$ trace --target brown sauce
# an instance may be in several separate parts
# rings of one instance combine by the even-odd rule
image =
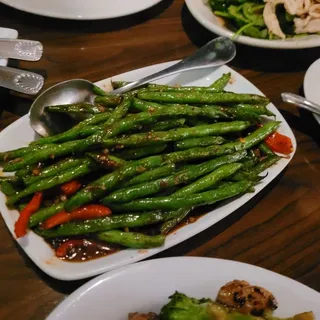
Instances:
[[[81,262],[95,259],[107,256],[120,251],[120,247],[113,245],[112,246],[104,242],[98,240],[87,238],[56,238],[50,239],[47,242],[54,251],[56,256],[60,259],[65,261],[72,262]],[[65,252],[64,255],[59,254],[59,249],[64,244],[64,250],[60,250],[60,252]],[[67,245],[71,243],[71,241],[75,245]]]

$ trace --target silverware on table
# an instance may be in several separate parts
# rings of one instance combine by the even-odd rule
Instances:
[[[63,114],[51,114],[45,111],[45,107],[49,105],[68,104],[83,102],[93,102],[95,96],[92,90],[93,85],[90,81],[79,79],[75,79],[60,83],[48,89],[38,96],[32,105],[29,112],[30,123],[35,132],[42,136],[48,136],[65,130],[65,126],[62,125],[64,121]],[[236,48],[234,43],[229,39],[225,37],[220,37],[211,41],[197,51],[192,55],[166,69],[139,80],[131,83],[121,88],[111,91],[110,94],[118,94],[126,92],[158,79],[178,73],[197,69],[210,68],[220,66],[229,62],[236,56]]]
[[[318,115],[320,115],[320,105],[317,104],[312,102],[301,96],[295,94],[289,93],[282,93],[281,96],[283,101],[288,103],[291,104],[295,105],[300,108],[305,109],[309,111]]]
[[[41,75],[31,72],[18,69],[0,66],[0,86],[19,92],[26,94],[33,95],[38,93],[42,87],[44,83],[44,79]]]
[[[0,38],[0,58],[7,58],[23,60],[30,61],[38,61],[42,57],[43,51],[43,47],[41,43],[37,41],[28,40],[12,39],[6,39]]]

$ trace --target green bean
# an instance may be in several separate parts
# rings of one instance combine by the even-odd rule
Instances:
[[[221,144],[225,142],[224,138],[220,136],[204,136],[206,137],[194,138],[179,141],[175,143],[175,149],[179,150],[183,150],[192,148],[197,147],[203,147],[212,145]]]
[[[207,136],[211,135],[224,134],[228,133],[241,131],[246,129],[250,126],[250,122],[242,121],[234,121],[232,122],[221,122],[213,124],[194,127],[188,128],[180,128],[168,131],[152,132],[136,134],[133,134],[127,137],[110,139],[104,139],[103,144],[105,147],[109,147],[117,145],[123,146],[125,147],[142,146],[163,142],[167,142]]]
[[[78,137],[84,136],[92,134],[93,126],[101,123],[107,121],[110,117],[110,113],[103,113],[97,114],[89,118],[82,121],[75,126],[69,130],[62,133],[47,137],[41,138],[36,141],[31,143],[31,145],[41,145],[55,143],[60,143],[76,139]],[[95,132],[99,129],[95,126]],[[91,129],[86,129],[87,126]]]
[[[188,105],[177,104],[165,105],[157,104],[159,103],[145,101],[134,98],[133,101],[133,106],[138,110],[144,112],[148,112],[153,113],[157,111],[160,112],[168,112],[168,110],[172,111],[181,112],[180,114],[185,116],[194,117],[200,117],[198,116],[205,117],[211,119],[232,119],[233,115],[226,112],[224,107],[211,106],[207,107],[204,106],[200,107],[196,107]]]
[[[165,177],[171,174],[175,171],[175,164],[170,164],[151,170],[149,170],[133,178],[124,184],[124,187],[127,187],[150,181],[155,180],[159,178]]]
[[[49,166],[43,168],[39,168],[37,174],[38,175],[32,174],[26,175],[23,179],[25,185],[29,185],[37,182],[42,179],[57,175],[58,174],[62,171],[68,170],[78,166],[82,164],[83,162],[83,158],[74,158],[70,157],[72,158],[67,158],[60,161]]]
[[[64,204],[63,202],[59,202],[61,203],[51,205],[50,207],[40,209],[32,215],[31,216],[29,222],[29,226],[30,228],[34,227],[40,223],[44,221],[48,218],[54,215],[59,212],[61,212],[64,208]]]
[[[112,85],[113,89],[117,89],[122,87],[126,85],[131,83],[132,82],[124,81],[112,81]]]
[[[17,182],[19,181],[19,178],[16,176],[0,176],[0,182],[3,181],[14,182],[12,183]]]
[[[165,236],[161,235],[150,236],[141,233],[133,232],[124,232],[116,230],[111,230],[98,234],[98,239],[106,242],[111,243],[119,244],[126,247],[138,249],[145,249],[163,246],[165,241]]]
[[[49,238],[61,236],[66,236],[88,234],[97,232],[101,232],[128,227],[129,228],[133,228],[145,226],[154,224],[168,220],[173,218],[181,213],[179,210],[178,211],[168,212],[157,211],[141,213],[132,213],[117,215],[111,215],[104,218],[88,220],[83,222],[70,222],[62,225],[54,229],[48,230],[44,230],[39,228],[35,229],[36,233],[46,238]]]
[[[134,160],[142,158],[147,156],[162,153],[167,146],[167,144],[158,144],[156,145],[152,145],[141,148],[134,148],[121,151],[115,154],[120,158],[126,160]]]
[[[3,171],[15,171],[19,169],[25,168],[26,166],[30,165],[46,160],[62,156],[68,155],[72,153],[80,153],[85,151],[91,147],[99,145],[101,141],[102,134],[99,132],[85,139],[73,141],[66,142],[62,144],[51,145],[50,148],[44,148],[31,153],[26,154],[23,158],[16,159],[10,162],[4,166]]]
[[[184,125],[186,120],[182,118],[183,119],[172,119],[158,122],[151,126],[144,128],[143,132],[144,131],[164,131],[181,127],[185,126]]]
[[[129,179],[134,176],[149,169],[158,167],[163,164],[162,156],[151,156],[147,158],[130,162],[123,166],[113,172],[103,176],[97,180],[93,181],[86,187],[78,192],[66,202],[65,209],[69,212],[79,207],[96,199],[100,198],[113,189],[126,179]]]
[[[107,169],[113,169],[118,168],[126,164],[126,161],[124,160],[109,154],[100,153],[94,152],[88,152],[87,155],[97,163],[101,167]]]
[[[94,94],[101,96],[106,96],[108,93],[99,87],[95,85],[93,85],[92,90]]]
[[[81,165],[78,166],[65,171],[63,171],[55,176],[51,177],[45,178],[35,183],[30,185],[15,195],[8,198],[7,203],[8,206],[11,206],[18,201],[23,198],[36,192],[37,192],[49,189],[53,187],[69,181],[76,178],[81,177],[95,170],[97,167],[93,161],[89,159],[84,159]]]
[[[170,220],[165,221],[162,225],[160,229],[161,234],[166,234],[182,221],[184,219],[184,217],[185,219],[192,209],[193,208],[185,208],[184,211],[181,211],[180,215]]]
[[[199,165],[190,166],[189,168],[178,172],[172,175],[152,181],[146,182],[123,189],[117,190],[101,200],[105,205],[109,205],[109,203],[123,203],[157,193],[165,189],[171,188],[183,184],[185,184],[196,179],[201,176],[213,171],[215,173],[212,178],[212,184],[232,174],[242,166],[241,164],[226,164],[217,169],[218,165],[225,161],[229,161],[239,157],[239,154],[232,157],[221,157],[225,159],[217,159],[209,161]],[[197,185],[201,184],[201,180]],[[193,184],[189,185],[193,187]],[[182,190],[188,187],[188,186],[182,189]]]
[[[149,125],[155,123],[160,119],[167,118],[174,118],[174,117],[187,115],[189,111],[182,108],[173,109],[171,108],[167,108],[164,110],[156,110],[153,112],[143,112],[136,114],[121,120],[109,128],[106,129],[105,138],[109,138],[114,137],[120,134],[130,131],[134,129],[140,129],[141,125]]]
[[[9,151],[3,152],[0,153],[0,160],[3,161],[7,162],[8,160],[17,159],[28,154],[32,154],[32,153],[37,151],[47,149],[49,149],[53,146],[48,144],[49,145],[41,146],[34,146],[24,147]]]
[[[114,110],[111,114],[108,120],[106,121],[105,126],[106,127],[107,127],[113,124],[119,120],[125,117],[130,107],[131,103],[131,98],[127,95],[125,95],[122,101]]]
[[[190,184],[182,188],[176,192],[171,196],[176,197],[182,197],[188,195],[197,193],[208,190],[218,182],[232,175],[239,170],[243,165],[239,163],[232,163],[223,165],[210,173]]]
[[[95,114],[100,113],[104,111],[103,109],[89,103],[82,102],[82,103],[67,104],[63,105],[59,105],[49,106],[45,107],[45,111],[59,113],[82,113]]]
[[[220,91],[215,88],[211,87],[197,86],[173,86],[154,84],[149,84],[147,88],[148,91],[153,91],[158,92],[156,91],[176,92],[218,92]]]
[[[256,104],[265,103],[269,101],[266,97],[254,94],[242,94],[230,92],[209,93],[197,92],[155,92],[144,90],[146,91],[140,91],[137,95],[139,99],[155,101],[155,102],[172,103],[185,103],[208,104],[231,103],[243,103]]]
[[[31,165],[33,166],[28,166],[22,169],[18,170],[15,172],[15,176],[20,179],[21,179],[25,176],[33,172],[31,171],[39,166],[35,165]]]
[[[226,87],[229,82],[231,78],[231,73],[229,72],[224,74],[212,84],[211,83],[210,88],[214,89],[219,92],[219,91],[223,91],[225,87]]]
[[[107,94],[103,96],[96,96],[94,100],[95,103],[100,105],[107,106],[118,106],[121,102],[122,99],[121,96],[117,95]]]
[[[252,183],[247,181],[242,181],[238,182],[231,183],[226,186],[223,185],[216,189],[211,191],[208,191],[197,194],[188,195],[184,197],[166,197],[146,198],[132,201],[128,203],[124,204],[112,204],[111,207],[114,212],[138,211],[145,211],[158,209],[163,210],[176,210],[180,208],[190,207],[194,207],[213,204],[214,203],[240,194],[246,192],[247,189],[252,186]]]
[[[275,154],[268,146],[265,142],[263,142],[259,145],[259,149],[263,155],[270,156],[276,155]]]
[[[250,169],[251,170],[245,169],[241,170],[233,175],[230,180],[236,181],[247,180],[256,181],[261,180],[258,175],[265,170],[270,167],[278,161],[279,161],[280,157],[276,155],[271,155],[266,158]]]
[[[238,104],[230,107],[231,108],[235,108],[245,110],[249,112],[252,112],[259,115],[274,116],[275,116],[274,113],[267,109],[268,108],[264,105],[266,104],[257,105],[247,104]]]
[[[0,188],[3,193],[7,196],[10,197],[10,196],[14,196],[17,192],[16,188],[13,185],[10,181],[6,180],[1,180],[0,183]]]

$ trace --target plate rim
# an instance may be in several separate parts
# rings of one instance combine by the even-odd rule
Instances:
[[[260,39],[242,35],[236,37],[233,41],[243,44],[255,47],[267,48],[280,50],[285,49],[289,49],[291,50],[309,48],[320,47],[320,35],[318,35],[318,39],[308,41],[290,40],[272,40]],[[204,0],[185,0],[186,5],[193,16],[200,24],[208,30],[216,34],[221,36],[225,36],[231,38],[235,35],[235,32],[223,27],[208,20],[197,10],[198,3],[202,3],[203,6],[206,7]],[[315,34],[311,34],[303,38],[310,37],[315,37]],[[213,12],[210,13],[215,16]],[[196,1],[198,1],[196,5]],[[209,8],[206,9],[210,10]]]
[[[1,3],[12,8],[25,12],[41,16],[59,19],[70,20],[77,20],[81,21],[98,20],[111,19],[128,16],[145,10],[154,6],[164,0],[145,0],[149,2],[149,4],[143,6],[136,10],[132,10],[124,14],[109,15],[103,15],[99,14],[88,17],[86,17],[70,14],[67,12],[62,12],[61,14],[57,14],[50,12],[45,13],[36,9],[34,10],[29,10],[27,6],[12,4],[10,0],[2,0]]]
[[[219,217],[219,221],[208,223],[194,224],[193,228],[197,228],[193,233],[186,238],[180,235],[177,236],[174,241],[166,244],[166,246],[141,252],[138,250],[125,257],[119,262],[109,263],[112,265],[108,268],[101,263],[97,266],[92,267],[88,266],[87,270],[95,270],[93,271],[79,271],[65,274],[59,270],[59,266],[52,267],[43,260],[43,257],[39,257],[35,254],[29,252],[28,248],[24,248],[24,239],[15,239],[32,261],[41,269],[52,277],[62,280],[68,281],[73,280],[82,279],[97,275],[110,270],[145,259],[158,253],[168,249],[198,234],[226,217],[227,216]],[[159,68],[156,70],[160,70],[177,62],[178,61],[169,61],[136,69],[96,82],[96,85],[104,86],[106,83],[110,83],[110,79],[125,77],[130,78],[130,74],[133,73],[143,72],[144,69]],[[277,175],[265,185],[253,195],[243,195],[243,197],[250,197],[250,199],[255,196],[261,191],[283,171],[292,159],[296,151],[296,140],[291,128],[275,106],[272,104],[283,120],[285,125],[290,132],[290,136],[293,140],[294,151],[289,159],[281,165],[281,169],[278,168]],[[230,71],[234,73],[243,82],[251,85],[257,93],[263,94],[255,85],[235,70],[234,70],[227,66],[223,66],[214,70],[225,69],[225,72]],[[26,121],[27,115],[25,115],[6,128],[0,133],[0,137],[8,132],[7,131],[21,122]],[[7,215],[2,212],[1,213],[11,234],[13,232],[9,226],[11,226],[12,222]],[[100,260],[107,259],[108,257],[97,259]],[[234,208],[228,215],[234,212]],[[0,203],[1,207],[6,204]],[[55,258],[53,254],[51,258]],[[34,236],[39,237],[33,233]],[[58,263],[62,262],[60,259]],[[147,72],[152,72],[152,70]],[[91,261],[86,262],[90,263]]]
[[[309,76],[313,72],[313,68],[317,65],[319,64],[320,66],[320,58],[318,58],[309,66],[304,76],[303,84],[303,88],[304,94],[307,99],[313,101],[311,100],[309,95],[308,92],[311,92],[306,88],[308,88],[307,84]],[[320,115],[318,115],[314,113],[312,113],[316,121],[320,124]],[[319,104],[319,102],[315,101],[312,102]]]
[[[228,259],[206,257],[190,256],[176,256],[172,257],[168,257],[143,261],[121,267],[102,274],[89,281],[78,288],[57,305],[51,312],[45,320],[54,320],[62,314],[73,304],[77,297],[81,297],[94,288],[100,285],[104,285],[105,282],[124,273],[137,269],[137,270],[143,265],[149,266],[150,269],[155,264],[160,264],[173,261],[177,262],[181,261],[187,263],[190,261],[207,261],[204,263],[213,264],[226,263],[228,264],[241,265],[248,268],[260,270],[274,276],[296,284],[313,294],[318,295],[320,300],[320,292],[296,280],[289,277],[268,269],[259,266],[244,262]]]

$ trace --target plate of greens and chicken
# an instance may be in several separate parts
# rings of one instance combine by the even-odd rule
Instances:
[[[36,137],[26,115],[0,133],[1,158],[3,175],[0,179],[0,210],[10,232],[29,257],[45,272],[58,279],[71,280],[89,277],[144,259],[184,241],[219,221],[250,200],[271,182],[288,164],[296,149],[296,142],[293,134],[287,123],[275,106],[253,85],[239,74],[226,66],[213,70],[194,71],[166,78],[160,82],[149,84],[137,90],[118,96],[108,94],[109,86],[117,87],[168,67],[175,62],[169,62],[136,70],[97,83],[93,89],[96,95],[94,104],[47,106],[46,112],[62,112],[70,117],[71,129],[49,137]]]
[[[185,0],[190,11],[197,21],[209,30],[219,35],[229,37],[240,43],[252,46],[277,49],[298,49],[316,47],[320,46],[320,2],[316,0],[207,0]]]
[[[314,290],[300,283],[265,269],[251,265],[233,261],[211,258],[189,257],[173,257],[142,262],[112,271],[96,278],[81,287],[64,300],[50,315],[47,320],[77,319],[79,320],[91,318],[98,320],[110,319],[115,320],[315,320],[320,318],[320,294]]]

